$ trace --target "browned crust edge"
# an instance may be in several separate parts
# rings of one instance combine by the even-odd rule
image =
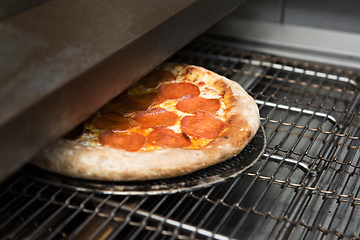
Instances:
[[[161,69],[168,70],[187,77],[191,81],[198,81],[197,75],[207,76],[201,79],[206,83],[225,90],[224,97],[228,111],[228,122],[226,130],[216,139],[204,147],[197,149],[190,149],[174,148],[144,152],[128,152],[124,150],[114,149],[106,147],[88,147],[69,140],[62,139],[40,153],[31,163],[43,169],[63,175],[76,178],[109,181],[122,181],[147,180],[174,177],[187,174],[223,161],[236,155],[249,143],[256,133],[260,125],[260,120],[258,108],[254,100],[243,90],[241,86],[237,83],[201,67],[182,64],[167,63],[160,66]]]

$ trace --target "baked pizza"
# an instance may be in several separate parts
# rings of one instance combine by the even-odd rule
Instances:
[[[249,143],[256,133],[260,124],[259,112],[256,103],[242,88],[238,83],[198,66],[173,63],[165,63],[140,80],[106,105],[84,123],[80,134],[72,139],[61,139],[38,155],[32,162],[36,166],[49,171],[76,178],[107,181],[131,181],[159,179],[184,175],[207,167],[223,161],[237,155]]]

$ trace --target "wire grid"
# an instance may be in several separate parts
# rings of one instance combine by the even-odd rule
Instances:
[[[175,55],[169,60],[203,66],[242,84],[258,103],[262,124],[266,130],[268,144],[265,154],[252,168],[236,178],[215,186],[188,193],[141,197],[92,194],[63,189],[37,182],[18,172],[1,185],[0,203],[0,237],[4,239],[79,239],[272,239],[360,239],[359,153],[360,120],[358,102],[357,72],[261,54],[245,52],[210,38],[202,37],[193,42]]]

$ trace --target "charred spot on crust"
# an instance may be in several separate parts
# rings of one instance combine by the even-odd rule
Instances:
[[[228,139],[228,136],[224,136],[225,139]]]
[[[251,132],[252,131],[248,130],[243,132],[245,133],[242,135],[242,141],[246,141],[251,138]]]
[[[189,68],[187,68],[185,74],[185,75],[190,74],[191,74],[191,69]]]
[[[193,70],[194,72],[194,67],[188,67],[187,69],[187,73],[192,74]]]
[[[251,136],[251,131],[249,131],[251,130],[247,131],[247,138],[250,138]]]

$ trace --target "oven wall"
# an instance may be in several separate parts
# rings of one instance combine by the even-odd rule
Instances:
[[[309,0],[254,0],[252,1],[247,1],[244,5],[223,21],[216,25],[210,32],[214,34],[227,37],[229,39],[236,39],[238,47],[248,50],[261,52],[286,57],[313,62],[321,62],[332,65],[355,69],[360,69],[360,24],[360,15],[357,10],[360,9],[360,1],[350,0],[340,1],[330,0],[332,1],[319,0],[315,1]]]
[[[335,0],[319,0],[315,1],[311,0],[252,0],[254,1],[249,1],[233,14],[242,19],[246,19],[266,21],[288,24],[319,28],[357,33],[360,33],[360,16],[359,12],[360,6],[360,1],[352,0],[337,1]]]

